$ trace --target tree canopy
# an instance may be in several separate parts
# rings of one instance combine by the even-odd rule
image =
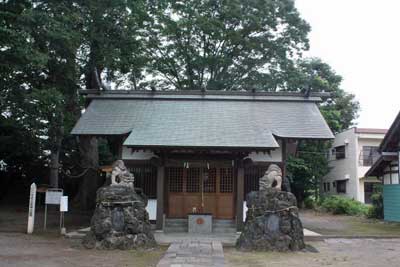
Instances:
[[[0,147],[0,172],[11,169],[32,179],[31,165],[35,164],[52,170],[51,175],[56,181],[61,165],[79,162],[72,158],[79,154],[76,141],[68,134],[83,109],[83,102],[78,93],[79,89],[99,86],[97,80],[103,80],[115,89],[200,90],[218,90],[301,91],[330,92],[332,97],[321,103],[320,108],[332,130],[338,132],[351,126],[359,109],[358,102],[341,87],[342,78],[327,64],[319,59],[304,59],[302,53],[308,49],[308,34],[312,28],[302,19],[292,0],[190,0],[186,1],[164,0],[10,0],[0,2],[0,138],[5,146]],[[312,161],[300,156],[297,166],[301,169]],[[303,176],[321,177],[315,166]],[[326,148],[312,146],[308,149],[321,151]]]

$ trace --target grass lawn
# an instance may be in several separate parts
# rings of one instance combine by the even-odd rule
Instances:
[[[300,215],[304,227],[312,231],[325,235],[354,236],[400,236],[400,223],[392,223],[379,220],[365,219],[367,218],[362,217],[339,215],[335,215],[307,210],[301,210]]]

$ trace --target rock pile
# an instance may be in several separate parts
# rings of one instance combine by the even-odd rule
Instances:
[[[154,247],[156,243],[152,232],[148,215],[146,210],[147,202],[147,198],[143,195],[138,193],[131,187],[120,185],[113,185],[100,188],[97,192],[96,203],[96,208],[91,221],[91,230],[87,236],[83,239],[83,245],[87,248],[110,249],[133,249],[141,247]]]
[[[268,188],[262,191],[252,192],[247,195],[247,205],[248,209],[244,228],[236,244],[237,248],[244,250],[277,251],[296,251],[305,248],[304,240],[303,227],[298,215],[297,201],[293,193],[281,191],[275,188]]]

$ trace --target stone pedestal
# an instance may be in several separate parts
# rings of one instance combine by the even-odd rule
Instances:
[[[195,233],[208,234],[212,233],[212,215],[210,214],[206,214],[195,213],[191,214],[188,214],[188,232],[191,233]]]
[[[96,208],[91,221],[91,229],[88,235],[84,238],[83,245],[88,248],[111,249],[131,249],[141,247],[152,247],[156,245],[154,237],[151,231],[151,227],[147,211],[146,212],[147,198],[143,195],[139,194],[131,187],[120,185],[110,185],[112,186],[102,187],[97,191]]]
[[[296,198],[292,193],[288,192],[280,191],[274,188],[268,188],[268,189],[256,192],[252,192],[247,195],[247,205],[248,209],[244,228],[236,244],[237,248],[244,250],[277,251],[296,251],[305,248],[303,229],[302,224],[299,218]]]

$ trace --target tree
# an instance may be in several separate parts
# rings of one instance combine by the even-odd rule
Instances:
[[[281,86],[283,90],[292,91],[305,91],[309,89],[313,92],[328,92],[332,95],[320,104],[320,110],[328,124],[330,128],[335,134],[352,126],[358,114],[359,108],[359,104],[354,95],[345,92],[341,87],[342,77],[335,73],[331,67],[320,59],[316,58],[298,60],[293,68],[286,73],[283,73]],[[298,146],[297,156],[289,158],[287,167],[292,176],[292,186],[300,204],[307,196],[314,195],[317,200],[319,194],[320,180],[329,172],[328,161],[328,152],[330,148],[330,142],[324,142],[302,141]]]
[[[97,78],[100,82],[103,74],[107,81],[115,83],[117,87],[125,86],[132,87],[136,90],[142,88],[142,81],[144,78],[144,70],[148,61],[145,53],[146,31],[144,31],[145,23],[149,21],[148,6],[145,0],[104,0],[102,1],[92,0],[81,1],[81,6],[84,13],[84,42],[82,46],[82,56],[86,88],[92,88],[98,81],[94,80],[93,71],[96,68],[98,76]]]
[[[29,122],[26,112],[26,94],[37,74],[45,65],[47,61],[47,55],[32,46],[32,42],[33,38],[30,31],[30,19],[29,12],[33,7],[31,1],[18,0],[20,1],[2,1],[0,4],[0,142],[2,145],[0,147],[0,174],[2,182],[7,182],[7,177],[24,177],[27,181],[31,181],[42,174],[41,167],[45,165],[46,161],[41,139],[32,131],[27,122]],[[2,191],[8,188],[5,184],[2,184]]]
[[[308,58],[297,60],[295,65],[281,76],[280,88],[286,91],[301,91],[303,92],[309,89],[313,92],[327,92],[332,95],[320,104],[320,109],[332,131],[337,133],[352,126],[355,120],[358,116],[359,109],[360,109],[358,101],[355,100],[355,96],[346,92],[345,90],[341,88],[342,77],[335,72],[329,65],[318,58]]]
[[[236,90],[256,88],[260,90],[278,90],[275,75],[293,65],[293,58],[309,47],[307,36],[310,29],[309,25],[301,18],[292,0],[273,0],[269,1],[259,0],[252,1],[232,0],[228,1],[220,0],[189,0],[187,1],[161,1],[157,8],[152,10],[152,23],[148,26],[149,40],[147,45],[152,67],[151,71],[154,75],[154,83],[160,88],[182,90],[188,89],[227,90]]]
[[[47,61],[44,67],[38,71],[38,77],[34,82],[30,88],[26,98],[28,105],[33,106],[28,113],[34,116],[30,121],[34,122],[37,129],[44,131],[43,135],[47,136],[46,147],[50,152],[49,156],[50,178],[50,185],[57,188],[59,184],[60,155],[62,152],[62,143],[65,136],[71,129],[72,125],[80,115],[80,109],[79,100],[77,92],[79,88],[79,69],[76,63],[76,56],[80,47],[82,38],[81,28],[83,24],[81,17],[81,10],[75,5],[73,1],[56,1],[48,0],[46,1],[35,1],[33,10],[32,8],[28,14],[30,19],[30,33],[34,41],[32,46],[47,56]]]
[[[220,90],[303,91],[309,88],[315,91],[332,93],[332,97],[321,104],[320,109],[335,133],[350,126],[357,113],[358,103],[340,87],[341,79],[328,65],[317,59],[301,59],[302,52],[308,48],[307,35],[311,28],[300,16],[292,0],[231,0],[193,0],[183,1],[157,0],[72,0],[68,1],[50,0],[16,0],[0,2],[0,125],[2,129],[0,138],[15,145],[8,137],[14,133],[31,144],[33,153],[20,153],[21,158],[2,156],[1,160],[15,167],[28,157],[32,157],[30,161],[50,165],[51,185],[57,186],[59,170],[64,163],[76,165],[74,174],[83,174],[78,200],[87,209],[94,203],[94,193],[97,188],[98,146],[95,138],[81,138],[79,144],[68,134],[80,115],[83,104],[77,90],[81,88],[94,89],[102,86],[98,81],[105,80],[117,88],[147,89],[152,86],[162,89],[184,90],[188,89],[207,90]],[[299,154],[299,161],[294,163],[293,174],[297,170],[310,179],[319,179],[321,172],[310,164],[318,159],[305,158]],[[323,151],[320,144],[302,143],[301,150],[315,152]],[[304,183],[313,187],[316,183],[310,180]],[[20,146],[15,151],[23,152],[24,147]],[[5,155],[1,149],[0,155]]]

